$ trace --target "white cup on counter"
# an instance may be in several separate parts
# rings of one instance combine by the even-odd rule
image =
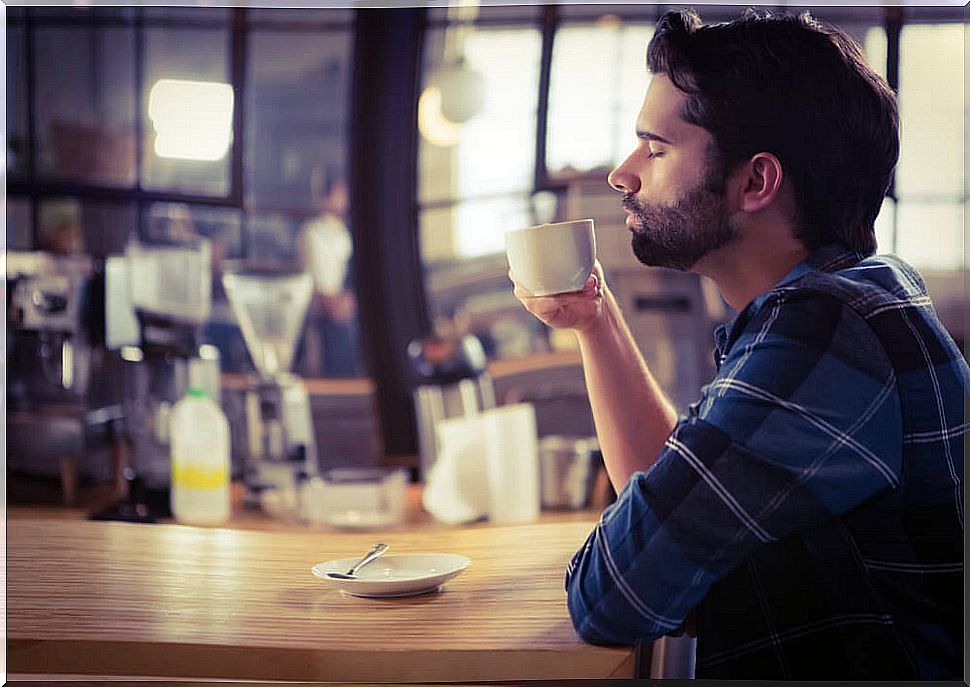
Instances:
[[[535,296],[542,296],[582,290],[586,280],[593,271],[596,255],[594,223],[591,218],[538,225],[509,231],[506,235],[506,250],[510,269],[517,282]]]

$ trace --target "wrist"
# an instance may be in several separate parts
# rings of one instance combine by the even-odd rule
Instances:
[[[606,336],[610,336],[610,332],[614,330],[618,319],[618,306],[608,287],[604,285],[602,291],[602,300],[598,315],[580,328],[576,328],[576,334],[581,345],[592,343]]]

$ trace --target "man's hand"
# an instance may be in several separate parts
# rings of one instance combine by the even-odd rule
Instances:
[[[515,281],[510,270],[509,277],[515,286],[514,293],[526,309],[544,323],[554,328],[569,328],[581,331],[588,329],[600,321],[603,313],[604,291],[605,284],[601,266],[597,260],[591,274],[581,291],[545,296],[534,296]]]

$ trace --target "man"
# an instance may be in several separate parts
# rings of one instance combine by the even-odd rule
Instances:
[[[750,13],[731,23],[706,26],[691,12],[670,12],[661,19],[646,55],[652,78],[637,120],[638,147],[608,178],[622,194],[634,253],[645,264],[693,271],[711,278],[738,316],[715,333],[718,374],[679,421],[639,353],[598,265],[583,292],[535,298],[516,285],[516,295],[542,322],[576,330],[597,431],[609,475],[619,495],[566,569],[568,608],[578,633],[590,642],[630,644],[697,627],[697,677],[757,679],[956,679],[962,672],[963,469],[964,401],[970,382],[970,369],[936,317],[918,273],[894,256],[875,257],[874,223],[898,157],[897,109],[892,91],[865,63],[852,39],[807,17],[760,17]]]

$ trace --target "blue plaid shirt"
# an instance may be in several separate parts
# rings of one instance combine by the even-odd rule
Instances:
[[[769,292],[756,298],[732,322],[716,331],[718,374],[672,431],[657,462],[647,471],[634,474],[571,561],[566,572],[569,611],[579,636],[593,643],[634,644],[673,632],[693,609],[697,633],[697,677],[751,679],[959,679],[962,673],[963,472],[962,439],[970,426],[964,419],[970,371],[959,349],[940,323],[917,271],[893,256],[864,257],[831,244],[816,251]]]

